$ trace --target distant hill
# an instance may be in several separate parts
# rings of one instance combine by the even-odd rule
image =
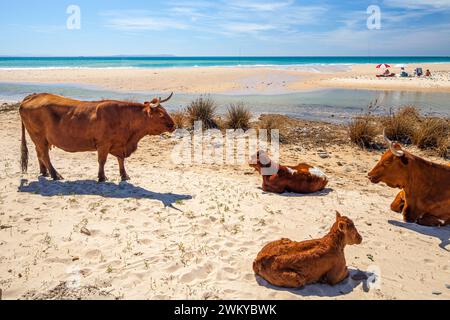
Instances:
[[[175,55],[167,54],[162,54],[158,55],[113,55],[108,57],[132,58],[135,57],[139,58],[143,58],[160,57],[176,57]]]

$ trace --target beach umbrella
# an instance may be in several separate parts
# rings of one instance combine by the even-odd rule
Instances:
[[[388,68],[392,67],[388,64],[380,64],[375,67],[377,68]]]

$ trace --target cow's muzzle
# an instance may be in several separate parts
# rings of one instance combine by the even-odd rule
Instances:
[[[371,182],[376,184],[380,182],[381,180],[381,175],[377,175],[373,176],[369,175],[367,176],[368,178]]]

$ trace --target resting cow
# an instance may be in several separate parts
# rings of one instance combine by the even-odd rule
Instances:
[[[283,239],[269,243],[261,250],[253,264],[253,268],[254,272],[272,284],[281,287],[298,288],[307,284],[311,284],[319,281],[334,285],[345,279],[348,275],[344,251],[346,245],[360,244],[362,239],[353,222],[348,217],[342,216],[337,211],[336,216],[336,221],[327,235],[320,239],[310,240],[299,242],[292,241],[288,239]]]
[[[252,158],[249,164],[252,167],[262,175],[263,179],[262,189],[267,192],[282,193],[286,192],[303,193],[312,193],[320,191],[324,189],[328,182],[328,178],[322,171],[317,168],[304,163],[299,164],[296,166],[285,166],[277,164],[276,166],[274,164],[264,151],[258,151]],[[278,167],[276,173],[268,175],[261,171],[265,168],[271,168],[269,167]]]
[[[106,180],[104,169],[108,154],[115,156],[118,160],[122,180],[129,180],[123,161],[137,149],[138,142],[147,135],[156,135],[166,132],[173,132],[175,128],[173,120],[161,105],[172,97],[172,93],[168,98],[163,100],[156,98],[150,102],[138,103],[110,100],[85,102],[45,93],[30,95],[23,100],[19,109],[22,122],[22,155],[21,160],[22,172],[26,172],[28,165],[28,152],[25,133],[26,129],[35,145],[41,173],[44,177],[49,175],[55,180],[59,180],[63,177],[57,172],[50,161],[49,150],[54,146],[68,152],[74,152],[97,151],[98,155],[99,169],[98,178],[100,183]]]
[[[395,211],[401,210],[403,217],[406,222],[416,222],[419,224],[429,226],[441,226],[450,224],[450,166],[438,164],[423,159],[403,150],[400,144],[391,141],[385,136],[386,141],[389,145],[389,150],[385,152],[378,164],[368,173],[369,180],[373,183],[385,182],[390,188],[400,188],[403,192],[399,193],[390,207]]]

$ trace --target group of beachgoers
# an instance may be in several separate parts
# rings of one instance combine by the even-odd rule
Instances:
[[[428,69],[427,68],[424,74],[422,67],[419,67],[414,70],[414,77],[423,77],[421,76],[427,77],[431,77],[431,71]],[[396,75],[395,73],[391,73],[389,69],[387,67],[383,74],[379,75],[376,76],[379,77],[395,77]],[[409,73],[406,71],[405,67],[401,67],[401,70],[398,76],[399,77],[410,77]]]

